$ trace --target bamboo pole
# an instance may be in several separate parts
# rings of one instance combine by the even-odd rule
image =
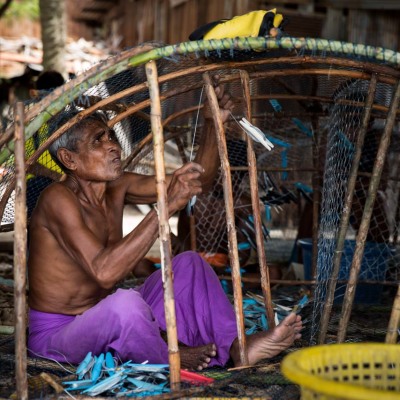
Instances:
[[[346,335],[347,327],[350,317],[353,302],[355,294],[356,284],[357,278],[360,270],[364,247],[373,210],[374,203],[384,164],[395,120],[396,111],[399,105],[400,93],[400,81],[398,81],[395,91],[393,95],[383,134],[379,146],[374,165],[371,179],[368,190],[368,195],[366,201],[360,226],[357,236],[355,250],[350,271],[349,282],[346,289],[338,331],[338,343],[344,342]]]
[[[24,113],[24,106],[22,102],[17,102],[14,109],[15,123],[15,168],[16,174],[15,197],[15,225],[14,248],[14,302],[15,324],[15,347],[17,398],[20,399],[28,399],[27,370],[26,325],[26,262],[27,240],[26,188],[25,167]]]
[[[349,223],[358,170],[365,138],[368,126],[377,85],[377,76],[373,74],[370,84],[363,114],[362,124],[357,136],[356,148],[350,172],[347,186],[345,202],[341,218],[336,247],[333,259],[333,267],[330,281],[321,321],[318,343],[323,344],[325,340],[332,308],[334,300],[334,296],[339,273],[341,260],[345,243],[345,238]]]
[[[397,340],[398,334],[398,330],[400,326],[400,286],[399,284],[398,288],[394,301],[392,309],[392,311],[390,319],[386,336],[385,342],[389,344],[395,344]]]
[[[257,252],[261,277],[261,286],[264,298],[264,302],[269,329],[273,329],[275,326],[274,309],[273,311],[269,272],[269,268],[267,264],[263,237],[260,206],[258,187],[258,181],[256,159],[252,141],[247,134],[246,137],[249,174],[251,197],[256,238]],[[244,70],[240,70],[241,81],[244,94],[246,119],[251,122],[251,100],[249,74]]]
[[[206,93],[212,113],[217,137],[219,155],[221,160],[221,168],[226,212],[228,240],[229,254],[232,272],[232,277],[234,296],[234,304],[238,334],[238,339],[241,363],[248,366],[248,357],[246,349],[246,342],[244,326],[243,305],[240,270],[236,232],[234,217],[233,198],[232,187],[225,133],[223,124],[220,115],[219,104],[209,75],[206,71],[203,75]]]
[[[176,320],[172,265],[169,219],[167,200],[167,190],[165,174],[164,155],[164,142],[162,125],[161,120],[161,108],[159,92],[157,67],[155,61],[149,61],[145,67],[151,101],[151,125],[153,133],[155,166],[156,173],[157,201],[159,220],[159,229],[161,260],[162,274],[164,293],[164,303],[168,343],[170,371],[170,382],[172,390],[180,390],[180,357],[178,343]]]

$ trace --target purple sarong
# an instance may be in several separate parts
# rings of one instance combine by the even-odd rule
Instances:
[[[124,361],[131,360],[137,363],[141,363],[147,360],[151,363],[168,363],[168,347],[160,335],[160,330],[166,331],[162,279],[160,269],[148,277],[143,285],[134,289],[119,289],[82,314],[77,316],[39,312],[31,309],[29,313],[29,333],[28,348],[31,355],[54,359],[63,362],[80,363],[90,350],[95,355],[109,351],[118,356]],[[216,365],[223,366],[228,361],[231,344],[237,336],[236,320],[233,308],[225,294],[218,278],[210,266],[196,252],[184,252],[173,259],[174,289],[178,339],[182,343],[192,347],[214,343],[217,348],[217,356],[211,360],[210,366]]]

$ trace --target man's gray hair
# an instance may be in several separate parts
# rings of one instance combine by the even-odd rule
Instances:
[[[64,132],[64,133],[49,146],[48,150],[52,158],[63,171],[67,172],[66,168],[58,158],[57,153],[60,148],[64,148],[75,153],[78,149],[78,143],[81,138],[82,131],[86,128],[87,125],[94,121],[99,121],[107,125],[108,120],[105,114],[100,111],[96,111],[75,124]],[[64,112],[56,118],[56,121],[53,120],[49,128],[49,137],[57,130],[80,112],[77,110],[70,110]]]

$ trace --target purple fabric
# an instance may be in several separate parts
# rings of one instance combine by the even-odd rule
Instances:
[[[108,351],[120,356],[121,360],[130,360],[139,363],[147,360],[151,363],[168,363],[168,347],[160,335],[160,330],[166,330],[161,272],[159,269],[149,277],[142,286],[134,289],[119,289],[79,316],[45,313],[31,309],[29,313],[29,334],[28,347],[30,354],[78,364],[90,350],[95,355]],[[184,252],[173,259],[174,287],[178,340],[189,346],[197,346],[213,343],[217,346],[217,355],[209,364],[224,366],[229,359],[229,351],[232,343],[237,336],[236,322],[233,308],[223,290],[218,278],[212,269],[196,252]]]

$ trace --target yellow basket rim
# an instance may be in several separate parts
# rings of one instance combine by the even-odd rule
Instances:
[[[346,343],[340,344],[319,345],[295,351],[287,355],[283,360],[281,366],[282,373],[290,380],[302,387],[304,387],[314,392],[338,398],[357,400],[400,400],[400,392],[391,392],[384,390],[367,388],[349,383],[345,383],[328,380],[304,371],[299,362],[299,358],[316,353],[321,353],[321,350],[327,353],[333,351],[345,350],[348,351],[352,348],[367,347],[375,347],[380,350],[384,349],[389,350],[394,350],[400,353],[400,346],[397,344],[375,343]]]

